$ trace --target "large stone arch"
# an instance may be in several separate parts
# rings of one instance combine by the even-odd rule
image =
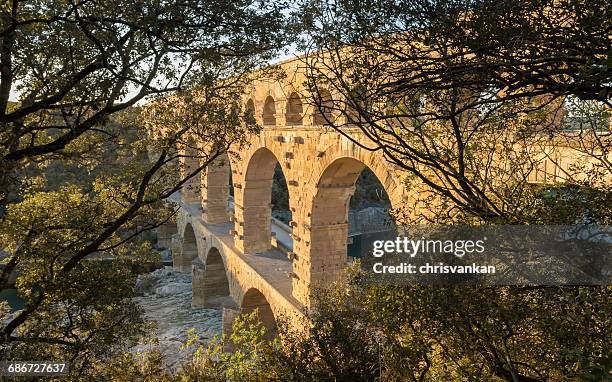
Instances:
[[[305,106],[301,96],[298,92],[293,91],[289,95],[286,100],[285,113],[285,123],[287,126],[302,125],[304,117]]]
[[[173,251],[173,268],[179,272],[186,273],[191,272],[191,262],[198,257],[198,242],[196,237],[196,233],[191,222],[187,222],[184,227],[181,243],[181,247],[180,251]]]
[[[380,151],[373,152],[362,148],[357,144],[345,138],[341,138],[339,142],[327,148],[324,156],[314,164],[304,192],[306,197],[310,203],[305,206],[309,211],[312,210],[312,201],[317,192],[321,180],[328,169],[332,168],[335,162],[352,159],[361,163],[362,167],[360,171],[367,167],[374,173],[383,186],[389,197],[393,209],[402,209],[407,198],[407,194],[403,183],[406,172],[388,161]]]
[[[256,109],[254,101],[252,98],[248,98],[245,104],[245,113],[247,116],[254,117],[256,112]]]
[[[313,106],[312,123],[314,125],[328,125],[333,119],[334,105],[334,101],[331,93],[328,89],[324,88],[319,88],[318,93],[312,96],[314,102]]]
[[[240,306],[241,314],[249,314],[256,310],[256,314],[258,319],[266,329],[265,339],[273,339],[277,334],[277,325],[275,316],[271,306],[268,300],[262,292],[255,288],[249,288],[244,294]]]
[[[265,126],[275,126],[277,121],[276,117],[277,113],[276,102],[274,98],[270,94],[263,100],[262,115],[262,124]]]
[[[231,169],[231,163],[227,153],[222,153],[208,165],[206,169],[201,174],[201,189],[202,217],[208,223],[214,224],[223,223],[229,221],[230,217],[228,205],[229,199],[229,191],[228,187]]]
[[[294,255],[293,270],[295,276],[292,281],[292,295],[308,307],[310,303],[310,294],[314,288],[328,285],[340,278],[346,266],[347,254],[348,221],[349,201],[355,190],[355,184],[363,169],[367,167],[375,174],[387,192],[393,208],[402,208],[404,195],[400,174],[395,174],[392,168],[382,155],[359,149],[357,145],[352,143],[348,145],[338,145],[342,148],[330,147],[323,158],[314,166],[312,175],[302,193],[301,215],[293,220],[299,220],[298,240],[294,242]]]
[[[224,257],[216,247],[212,247],[208,252],[203,260],[199,259],[193,262],[192,273],[192,305],[195,307],[220,307],[230,300],[230,287],[228,275]]]
[[[268,147],[261,145],[252,149],[242,160],[242,182],[234,184],[235,200],[235,245],[245,253],[261,253],[270,250],[272,246],[271,216],[271,195],[274,171],[277,163],[281,166],[282,171],[289,182],[290,176],[286,162],[279,160],[279,156]],[[291,189],[289,189],[289,199],[291,204]]]

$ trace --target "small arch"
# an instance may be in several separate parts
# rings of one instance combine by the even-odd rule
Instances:
[[[275,101],[273,97],[267,96],[264,103],[263,111],[262,115],[263,119],[263,125],[276,125],[276,112]]]
[[[248,124],[249,123],[254,123],[255,121],[255,105],[253,99],[249,98],[246,103],[245,106],[245,118]]]
[[[287,98],[286,115],[286,125],[301,125],[303,122],[303,106],[302,101],[299,95],[295,91]]]
[[[188,253],[192,255],[192,259],[197,257],[197,241],[193,227],[191,223],[187,223],[185,226],[183,237],[184,238],[183,243],[183,254]]]
[[[344,101],[343,114],[345,119],[345,123],[348,124],[356,124],[362,121],[362,118],[359,111],[352,105],[350,101],[346,100],[348,101]]]
[[[197,257],[198,253],[197,241],[194,230],[191,223],[187,223],[183,231],[182,242],[182,248],[180,252],[181,253],[173,254],[173,267],[179,272],[187,273],[191,271],[191,262]]]
[[[245,107],[245,111],[254,113],[255,109],[255,107],[253,99],[249,98],[246,103]]]
[[[250,288],[245,294],[242,300],[241,309],[241,313],[245,314],[249,314],[257,309],[257,317],[266,330],[264,337],[264,339],[271,340],[275,338],[277,334],[277,326],[274,314],[268,301],[264,295],[258,290],[254,288]]]
[[[313,114],[313,121],[315,125],[328,125],[332,118],[333,102],[331,93],[326,89],[320,89],[315,96],[315,104],[314,106],[315,110]]]
[[[229,283],[225,265],[221,253],[216,247],[212,247],[207,254],[205,261],[203,283],[203,288],[204,304],[207,306],[220,306],[230,296]]]

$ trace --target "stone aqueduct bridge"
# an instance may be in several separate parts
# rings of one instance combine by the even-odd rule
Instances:
[[[403,176],[379,154],[363,150],[347,138],[333,131],[323,131],[321,126],[296,125],[288,126],[265,127],[258,136],[253,137],[249,148],[238,157],[220,157],[196,180],[185,186],[180,195],[175,198],[180,204],[176,227],[163,226],[158,232],[159,238],[168,243],[173,232],[171,247],[175,269],[193,274],[193,306],[225,306],[224,323],[229,324],[235,314],[258,307],[263,321],[273,325],[273,317],[298,317],[309,306],[312,287],[328,285],[340,277],[347,263],[348,218],[349,202],[359,175],[366,166],[374,172],[384,186],[394,206],[399,206],[406,201],[401,182]],[[281,166],[287,182],[292,220],[288,226],[271,218],[271,191],[276,163]],[[230,204],[228,187],[230,170],[234,189],[233,203]],[[185,163],[186,172],[197,164]],[[349,133],[359,137],[360,133],[355,130]]]
[[[297,60],[281,64],[291,80],[255,83],[244,101],[263,128],[259,134],[250,138],[251,145],[238,156],[220,157],[202,173],[200,179],[192,179],[174,199],[181,205],[176,225],[159,227],[158,236],[161,243],[172,246],[174,268],[193,274],[193,306],[224,306],[224,328],[239,313],[259,308],[259,318],[271,329],[280,316],[298,320],[309,306],[314,286],[326,286],[340,277],[347,262],[348,214],[350,198],[354,191],[357,178],[366,166],[376,175],[388,194],[393,208],[406,208],[412,210],[419,208],[402,185],[404,175],[400,169],[386,161],[381,153],[364,150],[345,136],[322,124],[324,120],[306,101],[308,97],[302,87],[305,78]],[[274,169],[279,162],[287,181],[292,219],[288,227],[271,219],[271,191]],[[361,143],[366,139],[358,129],[349,127],[343,132]],[[198,164],[187,158],[181,165],[182,171],[188,171]],[[231,172],[234,198],[231,204],[228,187]]]

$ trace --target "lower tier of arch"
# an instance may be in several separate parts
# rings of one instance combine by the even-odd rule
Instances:
[[[233,228],[232,223],[210,224],[203,221],[201,211],[197,204],[183,204],[178,197],[173,200],[181,204],[177,217],[177,233],[175,237],[175,247],[180,247],[186,240],[180,234],[193,229],[196,239],[197,257],[191,261],[191,270],[193,277],[193,306],[218,307],[224,309],[224,331],[229,331],[229,325],[235,316],[252,311],[254,306],[249,295],[256,291],[261,295],[263,301],[269,303],[269,309],[263,304],[258,314],[266,317],[266,321],[282,319],[300,325],[305,322],[305,307],[293,297],[291,292],[292,284],[290,277],[292,262],[282,253],[275,249],[256,255],[246,255],[234,246],[234,240],[230,233]],[[178,260],[181,265],[181,271],[186,271],[184,261]],[[215,260],[207,257],[215,255]],[[229,296],[224,297],[226,289]]]

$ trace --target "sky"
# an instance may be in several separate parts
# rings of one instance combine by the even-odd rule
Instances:
[[[269,64],[272,64],[286,60],[297,57],[299,53],[295,46],[290,46],[286,52],[282,52],[275,58],[269,61]],[[15,89],[14,85],[10,92],[9,101],[15,102],[19,101],[20,93]],[[126,96],[126,98],[135,95],[137,91],[135,88],[129,92]]]

